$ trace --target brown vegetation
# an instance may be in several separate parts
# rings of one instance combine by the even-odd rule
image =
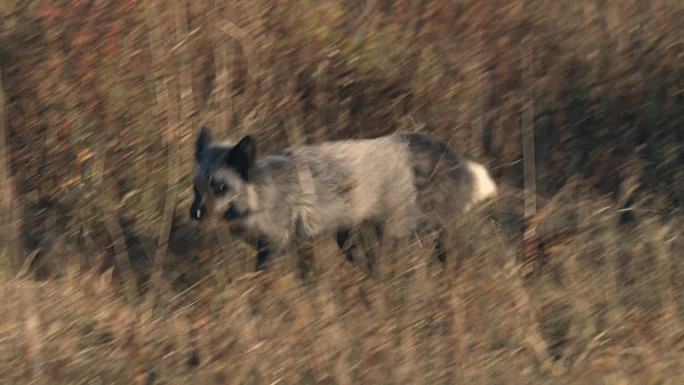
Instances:
[[[683,221],[684,183],[684,3],[675,0],[483,1],[452,2],[400,0],[332,1],[175,1],[3,0],[0,5],[0,220],[2,235],[0,270],[0,377],[3,383],[210,384],[528,384],[677,384],[684,376]],[[286,144],[378,135],[401,128],[428,131],[453,144],[462,153],[486,164],[503,190],[499,200],[454,223],[453,257],[445,269],[431,260],[421,244],[408,244],[373,277],[346,262],[329,239],[315,245],[316,275],[304,283],[288,259],[264,274],[252,275],[252,251],[223,232],[199,227],[187,218],[194,135],[203,123],[227,135],[254,134],[263,153]]]

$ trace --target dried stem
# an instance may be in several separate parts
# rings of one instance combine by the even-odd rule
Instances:
[[[115,178],[106,178],[106,165],[107,145],[110,140],[108,134],[114,132],[114,123],[112,119],[112,112],[105,108],[104,115],[104,128],[101,132],[96,144],[96,157],[94,174],[94,183],[96,191],[100,191],[101,200],[100,205],[105,228],[111,240],[115,255],[114,260],[117,267],[117,271],[121,274],[121,278],[127,300],[132,302],[137,300],[140,292],[135,277],[135,270],[131,262],[127,248],[125,235],[119,221],[119,205],[116,196]]]
[[[523,235],[523,255],[526,262],[534,263],[538,256],[536,255],[537,245],[537,226],[529,221],[536,215],[536,180],[534,130],[534,119],[532,87],[530,84],[530,95],[527,95],[525,106],[522,112],[522,143],[524,178],[524,217],[527,224]],[[533,53],[531,49],[523,59],[524,80],[529,84],[532,80],[532,71]]]
[[[166,121],[165,141],[168,147],[167,170],[167,188],[157,247],[152,266],[153,270],[150,283],[149,300],[155,299],[159,289],[165,257],[167,251],[173,217],[176,208],[177,198],[176,184],[179,172],[179,143],[177,127],[178,117],[174,115],[174,111],[180,111],[175,100],[170,99],[170,83],[165,80],[167,76],[161,68],[162,63],[166,61],[166,54],[162,52],[161,28],[158,22],[160,16],[154,4],[147,2],[145,6],[145,15],[150,31],[148,35],[150,47],[154,60],[154,70],[157,74],[155,83],[157,104],[160,114],[165,111]],[[181,122],[187,121],[192,113],[190,104],[192,92],[190,81],[188,58],[188,44],[184,44],[177,49],[181,52],[182,61],[179,76],[181,84],[181,104],[180,108]],[[187,17],[182,3],[177,7],[176,24],[178,40],[183,41],[187,36]]]
[[[105,214],[104,224],[106,229],[112,240],[112,245],[114,250],[115,256],[114,260],[121,277],[124,287],[125,294],[129,302],[133,302],[138,298],[139,292],[134,275],[134,269],[132,265],[127,251],[124,234],[116,216],[116,209],[114,213]]]
[[[0,229],[3,236],[3,248],[5,260],[3,263],[10,269],[1,269],[4,271],[15,271],[19,264],[19,257],[15,227],[13,223],[12,212],[13,193],[12,188],[13,185],[10,174],[8,156],[8,149],[6,143],[5,110],[5,102],[2,79],[2,75],[0,72],[0,189],[1,193],[0,206]]]
[[[212,36],[214,36],[215,63],[216,71],[216,87],[213,95],[217,100],[217,104],[219,108],[219,112],[220,122],[219,127],[222,132],[227,133],[231,131],[230,123],[232,110],[232,99],[230,93],[231,87],[229,65],[231,59],[229,45],[233,42],[227,42],[222,32],[217,29],[212,29]],[[215,18],[217,20],[223,17],[225,12],[220,12],[222,9],[217,5],[214,10]],[[224,7],[228,6],[226,3]]]

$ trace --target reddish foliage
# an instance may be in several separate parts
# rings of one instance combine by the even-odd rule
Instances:
[[[44,22],[49,22],[60,16],[60,12],[55,6],[55,5],[49,2],[45,2],[38,7],[37,14],[41,19],[44,19]]]
[[[77,32],[72,41],[75,48],[87,48],[92,46],[96,42],[96,38],[93,32],[89,30],[82,30]]]
[[[123,11],[126,13],[131,13],[135,10],[137,3],[136,5],[136,0],[122,0],[121,4],[122,6]]]

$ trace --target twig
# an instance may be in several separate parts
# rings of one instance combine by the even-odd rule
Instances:
[[[42,249],[38,248],[31,252],[25,259],[21,267],[16,275],[17,278],[23,278],[27,273],[36,257]]]
[[[48,383],[44,377],[43,365],[44,360],[43,353],[43,343],[44,339],[41,332],[41,325],[40,314],[38,308],[38,294],[37,289],[33,284],[27,287],[28,293],[22,297],[21,301],[27,313],[27,318],[24,329],[26,341],[28,361],[30,362],[30,366],[31,376],[35,383],[41,384]]]
[[[522,252],[525,259],[524,263],[533,263],[537,258],[536,254],[537,248],[537,225],[530,222],[536,213],[536,174],[535,161],[534,124],[533,97],[532,85],[530,84],[530,90],[527,96],[528,102],[522,113],[522,143],[524,178],[524,217],[526,222],[526,226],[523,236]],[[529,52],[523,60],[523,71],[524,81],[528,82],[532,81],[532,71],[533,53],[531,48]]]
[[[112,240],[112,244],[115,254],[115,262],[121,275],[127,300],[133,303],[138,297],[138,292],[137,282],[134,278],[134,269],[131,263],[127,250],[125,242],[125,237],[122,229],[116,217],[116,208],[115,212],[110,215],[105,214],[104,224],[106,229]]]
[[[1,226],[0,229],[3,235],[3,244],[8,271],[12,271],[19,265],[16,238],[16,234],[12,220],[12,212],[11,208],[13,200],[12,184],[10,174],[6,141],[5,112],[5,102],[2,79],[2,75],[0,72],[0,191],[2,195],[0,199],[1,208],[0,219]]]
[[[256,49],[249,38],[247,32],[237,26],[233,23],[227,21],[223,21],[221,25],[217,25],[218,29],[238,42],[241,46],[245,55],[247,73],[248,77],[254,78],[254,74],[251,73],[249,64],[252,60],[256,53]]]
[[[133,302],[137,300],[139,295],[139,289],[134,274],[135,270],[131,262],[126,245],[125,236],[119,221],[119,206],[116,202],[115,184],[115,178],[105,178],[106,164],[105,160],[107,152],[108,133],[111,133],[113,125],[112,118],[112,114],[105,109],[104,116],[104,128],[99,135],[99,139],[96,144],[96,157],[94,175],[94,179],[95,191],[99,191],[101,199],[99,204],[104,217],[103,220],[105,228],[110,237],[115,254],[114,259],[119,272],[120,272],[125,294],[128,301]]]
[[[524,180],[524,213],[526,221],[532,219],[536,213],[536,189],[534,131],[533,97],[532,74],[533,52],[531,45],[527,56],[523,59],[524,67],[524,79],[529,85],[528,101],[527,106],[523,111],[522,129]],[[548,345],[540,333],[541,327],[533,315],[531,300],[520,279],[515,279],[512,289],[512,294],[516,297],[516,302],[523,313],[521,321],[527,326],[527,331],[523,337],[523,340],[533,352],[539,363],[543,365],[549,365]],[[523,248],[536,245],[536,225],[527,226],[523,235]],[[523,253],[529,251],[524,249]]]
[[[165,110],[166,118],[166,130],[165,134],[168,151],[167,167],[168,171],[167,187],[158,242],[152,265],[152,275],[150,281],[150,290],[146,298],[151,303],[158,293],[165,256],[167,252],[173,217],[176,207],[177,200],[176,185],[179,167],[178,162],[178,134],[175,122],[179,120],[173,113],[180,110],[170,98],[169,83],[164,84],[163,77],[156,76],[156,90],[157,108]],[[147,2],[145,6],[145,15],[149,30],[148,38],[155,66],[154,71],[163,72],[160,66],[163,61],[164,55],[162,51],[161,32],[158,22],[160,18],[154,4]],[[181,65],[181,71],[180,75],[181,81],[181,121],[188,119],[191,113],[187,94],[192,92],[187,72],[187,44],[183,44],[179,48],[184,61]],[[186,18],[184,11],[185,7],[181,5],[177,15],[177,32],[181,41],[187,37]]]
[[[232,111],[232,99],[230,93],[231,86],[229,68],[229,63],[230,57],[228,44],[235,44],[233,41],[227,42],[222,32],[218,29],[212,29],[214,40],[213,44],[215,55],[216,86],[212,95],[219,109],[220,124],[219,125],[221,132],[228,134],[231,130],[230,124]],[[215,18],[222,18],[224,14],[219,14],[218,3],[214,11]],[[224,7],[229,5],[223,4]]]

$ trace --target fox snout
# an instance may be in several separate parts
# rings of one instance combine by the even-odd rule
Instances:
[[[199,221],[200,220],[205,216],[206,212],[206,208],[203,206],[197,204],[193,204],[191,207],[190,212],[190,217],[195,220]]]
[[[194,220],[198,221],[205,217],[206,213],[206,207],[200,194],[196,193],[194,200],[190,208],[190,217]]]

